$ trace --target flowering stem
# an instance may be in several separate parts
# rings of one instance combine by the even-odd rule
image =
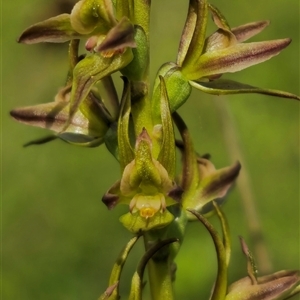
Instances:
[[[169,252],[165,247],[157,252],[157,254],[150,259],[147,266],[152,300],[159,300],[163,299],[166,300],[170,300],[174,299],[173,294],[173,290],[171,272],[170,266],[171,267],[169,256],[170,256]],[[152,234],[148,233],[144,233],[144,238],[145,248],[148,249],[152,245],[160,239],[154,239]]]

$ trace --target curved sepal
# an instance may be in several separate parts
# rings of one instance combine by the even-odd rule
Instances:
[[[82,103],[80,108],[76,113],[66,132],[61,132],[64,128],[65,121],[67,122],[69,114],[69,101],[58,101],[26,107],[18,108],[11,111],[11,116],[16,120],[24,124],[51,130],[55,132],[57,137],[69,143],[82,146],[91,147],[97,146],[103,143],[103,139],[108,129],[109,121],[102,116],[97,109],[89,94],[88,96]],[[38,144],[42,142],[36,141],[29,144]]]
[[[70,14],[62,14],[57,16],[56,16],[35,24],[26,29],[21,35],[18,40],[19,43],[29,44],[33,44],[43,42],[58,43],[62,43],[72,39],[84,37],[81,34],[74,30],[71,24],[70,19]]]
[[[238,42],[243,42],[247,40],[256,35],[266,28],[270,23],[267,19],[266,21],[260,21],[248,23],[231,29],[232,32],[235,36]]]
[[[265,61],[279,54],[281,50],[288,46],[292,40],[288,38],[285,39],[261,42],[256,42],[244,44],[237,44],[231,47],[208,52],[204,53],[189,72],[184,72],[187,79],[194,80],[205,77],[222,74],[228,72],[236,72]]]
[[[132,23],[130,22],[128,18],[124,17],[114,26],[114,27],[110,29],[104,39],[100,44],[100,45],[95,48],[94,51],[99,52],[111,52],[113,53],[119,51],[123,51],[125,47],[135,48],[136,44],[134,38],[134,27]]]
[[[185,75],[190,73],[198,62],[201,56],[205,41],[206,30],[207,26],[208,14],[208,5],[206,0],[191,0],[190,3],[194,8],[197,16],[194,29],[192,38],[188,49],[185,57],[182,64],[182,71]]]

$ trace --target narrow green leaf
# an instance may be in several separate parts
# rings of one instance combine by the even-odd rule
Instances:
[[[235,94],[252,93],[265,94],[267,95],[298,100],[300,100],[300,97],[291,93],[286,92],[278,90],[258,88],[250,85],[241,83],[232,80],[220,79],[215,80],[207,82],[202,82],[190,81],[190,85],[206,93],[217,95],[226,95]]]

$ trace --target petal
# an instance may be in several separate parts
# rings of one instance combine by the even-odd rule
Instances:
[[[226,31],[231,31],[230,27],[227,21],[223,15],[221,13],[214,5],[210,4],[208,4],[208,7],[212,14],[213,20],[217,27]]]
[[[136,181],[141,181],[140,187],[144,193],[153,193],[153,188],[159,188],[162,182],[161,174],[161,170],[157,168],[155,163],[152,157],[152,142],[148,134],[146,129],[144,128],[140,135],[138,137],[136,142],[135,153],[135,166],[137,174],[136,177],[134,173],[131,175],[131,179],[130,181],[132,185],[136,185]]]
[[[149,230],[162,228],[166,226],[171,223],[174,218],[174,216],[167,210],[166,210],[162,213],[158,213],[156,214],[152,217],[147,219],[141,216],[140,216],[139,212],[133,213],[135,214],[128,213],[120,217],[120,222],[130,231],[134,233],[137,233],[141,231],[149,231]]]
[[[42,104],[32,106],[17,108],[10,112],[11,116],[16,120],[24,124],[42,128],[49,129],[55,132],[60,132],[63,128],[65,123],[68,118],[68,102],[62,102],[58,103],[54,102]],[[89,133],[88,132],[88,121],[79,111],[70,124],[69,131],[85,134]]]
[[[195,26],[197,19],[197,6],[195,2],[196,1],[190,1],[186,20],[183,31],[181,36],[178,53],[177,58],[177,63],[180,67],[181,66],[184,60],[190,44],[194,31]]]
[[[136,47],[136,44],[134,38],[134,27],[132,23],[130,22],[128,18],[124,17],[123,17],[118,24],[111,29],[107,34],[105,38],[101,44],[95,49],[96,52],[109,51],[117,51],[126,47],[130,47],[132,48]]]
[[[238,175],[240,170],[241,166],[238,162],[231,166],[218,170],[214,171],[209,169],[212,163],[206,160],[201,158],[201,162],[199,164],[200,173],[202,178],[199,184],[194,190],[193,194],[190,193],[184,198],[183,203],[184,207],[194,209],[199,212],[202,212],[202,208],[213,200],[224,197]]]
[[[71,20],[72,27],[78,32],[82,34],[89,34],[95,31],[100,34],[104,34],[116,23],[115,19],[113,15],[113,8],[111,0],[97,0],[99,1],[91,0],[81,0],[75,4],[72,11],[70,16]]]
[[[69,117],[65,125],[64,129],[67,129],[82,102],[87,96],[95,83],[102,79],[102,78],[115,72],[121,69],[129,63],[132,59],[132,53],[128,48],[123,54],[119,54],[109,58],[104,57],[98,54],[94,54],[83,59],[75,66],[73,74],[73,81],[71,94],[70,103]]]
[[[201,56],[205,41],[205,37],[207,25],[208,13],[208,6],[206,0],[191,0],[192,4],[195,8],[197,17],[193,34],[187,53],[183,62],[182,67],[184,74],[188,73],[194,69],[195,65]]]
[[[280,39],[282,40],[277,40],[244,44],[238,44],[231,47],[212,52],[204,53],[197,62],[198,68],[195,68],[189,73],[185,76],[190,80],[194,80],[212,75],[220,74],[228,72],[236,72],[251,66],[265,61],[280,53],[280,51],[289,45],[292,39]]]
[[[245,84],[241,83],[231,80],[221,79],[205,82],[200,82],[190,81],[190,85],[206,93],[216,95],[227,95],[234,94],[253,93],[264,94],[279,97],[300,100],[300,97],[291,93],[286,92],[278,90],[268,89],[264,89]]]
[[[109,210],[113,209],[118,203],[129,204],[131,199],[130,197],[127,198],[122,195],[121,194],[121,182],[120,180],[116,182],[115,182],[112,187],[108,190],[102,198],[102,202],[106,205]]]
[[[249,277],[244,278],[233,284],[229,287],[227,296],[226,296],[225,300],[266,300],[287,299],[291,294],[300,281],[299,271],[291,271],[289,272],[280,272],[273,274],[272,278],[268,281],[254,285],[252,285]]]
[[[271,22],[267,20],[265,21],[261,21],[248,23],[231,29],[232,32],[235,36],[238,42],[242,43],[243,41],[247,40],[256,35],[266,28],[270,23]]]
[[[83,36],[75,31],[72,27],[70,21],[70,14],[62,14],[57,16],[35,24],[26,29],[21,35],[18,40],[19,43],[29,44],[33,44],[43,42],[62,43],[72,39],[79,38]]]
[[[201,196],[205,199],[213,199],[220,198],[224,197],[228,190],[231,186],[238,175],[241,168],[240,162],[236,162],[236,163],[229,167],[223,168],[214,172],[210,175],[203,178],[200,184],[201,192]],[[200,161],[200,169],[203,165]],[[205,159],[200,159],[203,160]]]

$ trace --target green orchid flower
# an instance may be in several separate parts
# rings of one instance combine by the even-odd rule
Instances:
[[[74,70],[79,63],[84,59],[78,55],[79,40],[74,40],[70,42],[69,53],[69,69],[65,86],[61,88],[54,98],[54,102],[40,104],[32,106],[16,108],[10,112],[11,116],[16,120],[24,124],[51,130],[55,134],[28,143],[25,145],[40,144],[59,138],[69,143],[77,145],[92,147],[100,145],[104,142],[105,136],[110,126],[113,122],[114,118],[104,104],[96,88],[90,91],[78,105],[78,109],[74,109],[71,103],[71,97],[72,85],[74,78]],[[70,122],[70,112],[72,112],[72,118]],[[66,123],[69,126],[66,128]]]
[[[205,0],[190,0],[189,9],[184,29],[181,38],[176,63],[171,62],[164,64],[158,72],[156,81],[154,86],[153,105],[153,110],[157,112],[157,108],[159,101],[159,75],[164,77],[169,93],[171,111],[173,112],[183,105],[190,95],[192,87],[209,94],[218,95],[223,95],[249,93],[256,93],[298,100],[300,100],[300,97],[291,93],[278,90],[260,88],[231,80],[224,79],[220,79],[223,73],[233,73],[263,62],[277,55],[292,42],[289,38],[268,41],[245,43],[244,42],[259,33],[269,25],[269,21],[262,21],[245,24],[234,28],[231,28],[225,18],[219,10]],[[211,13],[215,24],[218,28],[217,31],[206,38],[206,32],[209,13]]]
[[[191,7],[183,33],[178,55],[177,63],[180,67],[183,77],[187,79],[192,86],[204,92],[216,95],[222,95],[242,93],[259,93],[300,100],[298,96],[285,92],[267,89],[263,89],[240,83],[230,80],[225,80],[217,79],[224,73],[228,73],[236,72],[263,62],[277,55],[292,42],[289,38],[260,42],[242,43],[259,33],[269,25],[269,21],[262,21],[250,23],[235,28],[231,28],[225,18],[217,8],[203,0],[196,1],[191,1]],[[205,36],[209,11],[211,12],[214,22],[219,29],[207,38]]]
[[[133,60],[132,48],[136,47],[134,36],[135,32],[134,26],[129,19],[125,16],[119,20],[115,18],[113,4],[111,0],[81,0],[75,4],[74,8],[70,14],[63,14],[46,20],[30,27],[23,32],[18,41],[21,43],[30,44],[45,42],[59,43],[76,39],[87,39],[85,49],[93,53],[80,61],[74,67],[72,76],[73,78],[69,110],[69,116],[62,131],[67,131],[81,103],[88,95],[94,85],[101,80],[115,72],[122,70],[125,67]]]
[[[64,128],[69,117],[70,101],[70,96],[71,86],[61,89],[56,96],[54,102],[40,104],[32,106],[17,108],[11,111],[11,116],[16,120],[24,124],[51,130],[54,132],[53,139],[57,137],[69,143],[82,146],[92,147],[101,145],[104,141],[104,138],[109,127],[112,122],[112,118],[100,99],[96,96],[95,92],[90,92],[89,94],[80,105],[66,131]],[[30,142],[28,145],[35,144],[40,144],[48,141],[49,137]]]
[[[245,241],[240,237],[241,244],[243,252],[247,258],[248,269],[248,276],[241,279],[229,286],[225,300],[282,300],[287,299],[300,292],[300,272],[296,270],[285,270],[273,273],[274,274],[258,277],[257,275],[257,271],[254,259]]]
[[[168,172],[158,160],[153,158],[152,153],[152,142],[145,128],[138,137],[136,142],[135,151],[135,157],[124,169],[121,179],[113,185],[104,196],[102,200],[110,210],[119,203],[130,205],[129,206],[130,213],[123,216],[120,219],[124,226],[133,232],[144,231],[165,226],[173,220],[173,216],[166,207],[177,203],[173,197],[174,193],[178,188],[174,181],[170,178]]]
[[[134,39],[134,28],[129,19],[125,16],[118,21],[115,17],[113,4],[111,0],[81,0],[75,4],[70,14],[62,14],[48,19],[33,25],[28,28],[23,32],[18,40],[20,43],[33,44],[43,42],[60,43],[75,39],[87,39],[85,46],[88,51],[95,52],[100,52],[105,56],[109,57],[118,52],[122,52],[127,46],[132,48],[136,46]]]
[[[224,197],[238,175],[241,168],[239,161],[235,163],[231,166],[216,170],[215,166],[208,159],[198,156],[194,150],[191,138],[184,122],[181,118],[178,113],[174,113],[173,118],[182,138],[182,143],[177,143],[177,145],[180,149],[182,153],[182,164],[183,168],[182,175],[180,179],[180,185],[184,192],[182,196],[182,206],[186,209],[191,209],[203,213],[208,213],[213,208],[211,204],[213,200],[219,199]],[[194,221],[194,215],[189,214],[190,219]]]
[[[118,158],[121,166],[122,178],[109,189],[102,199],[109,209],[112,209],[116,204],[121,203],[129,205],[130,212],[122,217],[121,220],[125,227],[134,232],[141,230],[146,231],[155,228],[160,228],[170,223],[174,217],[167,209],[168,206],[178,203],[179,198],[181,194],[181,190],[176,184],[174,180],[175,174],[175,149],[174,130],[169,105],[167,93],[163,79],[161,87],[161,107],[160,107],[162,118],[151,133],[152,138],[144,127],[141,133],[136,138],[134,150],[130,140],[134,138],[130,134],[131,89],[129,81],[124,78],[124,87],[118,124]]]

